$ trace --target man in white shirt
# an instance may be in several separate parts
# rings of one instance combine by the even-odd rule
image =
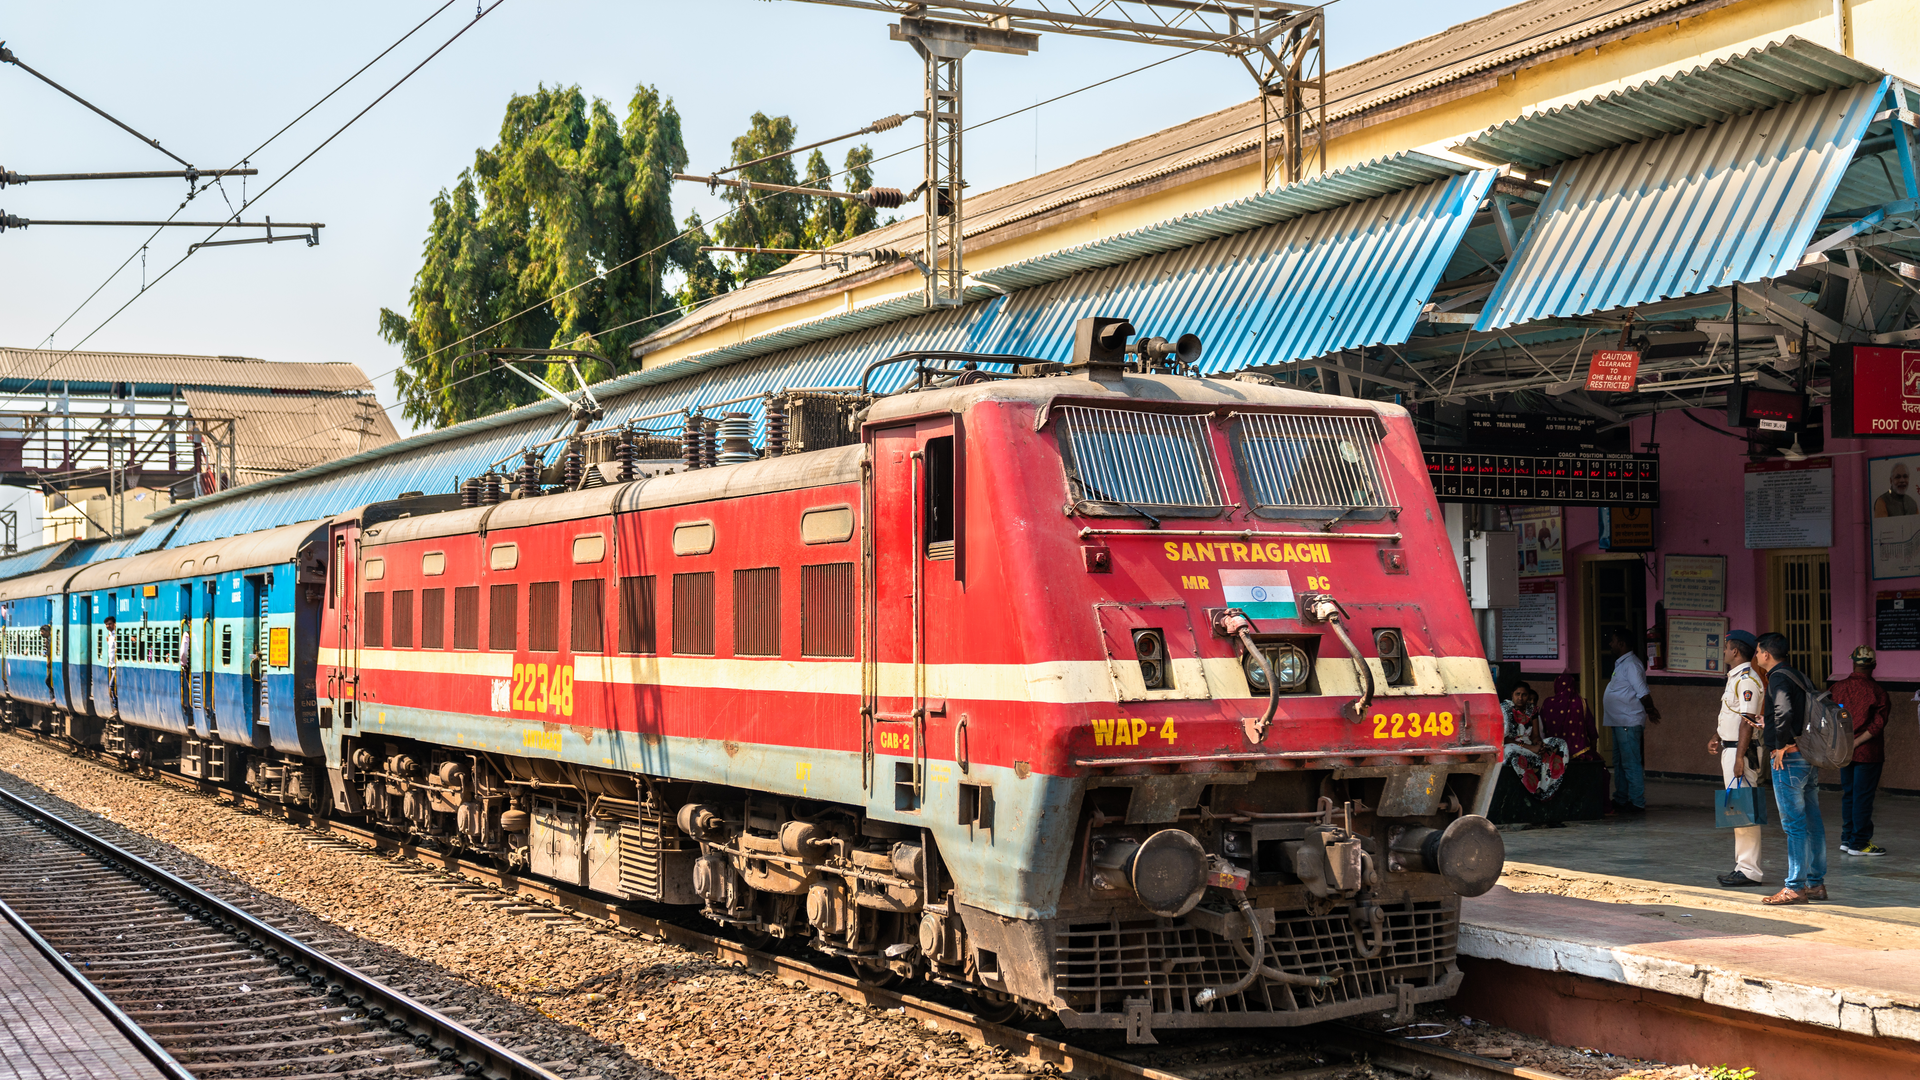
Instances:
[[[1709,741],[1709,752],[1719,755],[1725,787],[1732,788],[1737,775],[1749,786],[1756,786],[1759,778],[1757,752],[1748,764],[1749,744],[1759,737],[1765,689],[1763,681],[1752,667],[1756,638],[1747,631],[1735,630],[1728,633],[1723,643],[1723,659],[1728,675],[1719,711],[1715,738]],[[1760,867],[1762,827],[1755,825],[1734,829],[1735,870],[1717,877],[1724,887],[1743,887],[1761,884],[1763,877]]]
[[[1643,738],[1644,726],[1648,721],[1659,722],[1661,717],[1650,696],[1646,681],[1645,669],[1626,630],[1614,629],[1607,634],[1606,644],[1615,664],[1603,695],[1604,723],[1613,735],[1615,784],[1614,805],[1620,814],[1644,813],[1645,807]]]

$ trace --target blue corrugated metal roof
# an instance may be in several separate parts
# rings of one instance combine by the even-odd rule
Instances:
[[[1564,163],[1475,327],[1484,332],[1551,317],[1566,317],[1655,301],[1775,276],[1796,265],[1885,90],[1886,81],[1836,90],[1678,134],[1623,146]]]
[[[1568,106],[1535,112],[1492,128],[1449,149],[1480,160],[1538,170],[1624,144],[1640,142],[1721,122],[1758,109],[1771,109],[1802,98],[1840,88],[1879,82],[1886,73],[1835,51],[1795,36],[1743,54]]]
[[[73,541],[59,541],[0,558],[0,580],[25,575],[59,565],[72,553],[75,545]]]

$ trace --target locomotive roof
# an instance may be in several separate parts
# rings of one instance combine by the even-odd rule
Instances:
[[[311,521],[170,549],[162,549],[124,559],[109,560],[80,567],[69,587],[77,592],[178,578],[202,576],[291,562],[322,526],[323,522]],[[203,570],[204,559],[217,555],[221,562],[211,571]],[[195,570],[182,573],[180,567],[189,558],[195,561]]]
[[[1403,407],[1387,402],[1340,397],[1239,378],[1197,378],[1184,376],[1127,374],[1117,382],[1104,382],[1078,374],[1044,377],[1005,379],[894,395],[875,401],[868,413],[867,424],[935,412],[963,412],[975,404],[990,401],[1022,401],[1044,408],[1056,398],[1107,399],[1115,405],[1165,403],[1200,405],[1333,408],[1371,411],[1383,417],[1407,415]]]

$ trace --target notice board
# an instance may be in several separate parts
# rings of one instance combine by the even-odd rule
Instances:
[[[1748,462],[1745,466],[1745,548],[1752,549],[1832,547],[1833,489],[1833,469],[1830,457],[1797,461]]]
[[[1875,649],[1879,651],[1920,651],[1920,591],[1878,591],[1875,602]]]
[[[1707,612],[1721,612],[1725,610],[1727,561],[1725,556],[1702,556],[1668,555],[1664,559],[1663,602],[1668,610]]]
[[[1673,674],[1691,674],[1714,675],[1723,673],[1722,645],[1729,627],[1729,620],[1725,618],[1703,618],[1669,615],[1667,622],[1667,645],[1666,670]]]
[[[1555,660],[1559,658],[1558,619],[1558,586],[1556,582],[1535,580],[1518,582],[1518,605],[1503,610],[1501,617],[1501,640],[1502,658],[1508,660]]]

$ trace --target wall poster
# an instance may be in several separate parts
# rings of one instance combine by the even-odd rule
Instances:
[[[1667,642],[1666,671],[1671,674],[1690,674],[1717,675],[1723,673],[1722,645],[1730,624],[1727,618],[1704,618],[1669,615],[1667,622]]]
[[[1875,639],[1874,648],[1878,651],[1920,651],[1920,591],[1906,590],[1902,591],[1881,591],[1876,594],[1875,607]]]
[[[1872,576],[1876,579],[1920,576],[1920,503],[1916,503],[1915,482],[1920,479],[1920,454],[1869,459],[1867,472],[1870,513],[1869,525],[1872,554]]]
[[[1781,460],[1745,464],[1745,547],[1749,549],[1832,547],[1833,473],[1831,457],[1799,461]]]
[[[1551,581],[1523,581],[1518,584],[1518,606],[1502,610],[1500,626],[1502,658],[1506,660],[1558,660],[1560,653],[1558,634],[1558,583]]]
[[[1725,556],[1703,556],[1669,555],[1664,558],[1663,601],[1668,610],[1707,612],[1723,612],[1726,608],[1726,588],[1727,560]]]
[[[1555,577],[1563,574],[1563,552],[1564,534],[1563,511],[1560,506],[1533,506],[1514,505],[1505,508],[1506,527],[1515,532],[1518,545],[1520,578]]]

